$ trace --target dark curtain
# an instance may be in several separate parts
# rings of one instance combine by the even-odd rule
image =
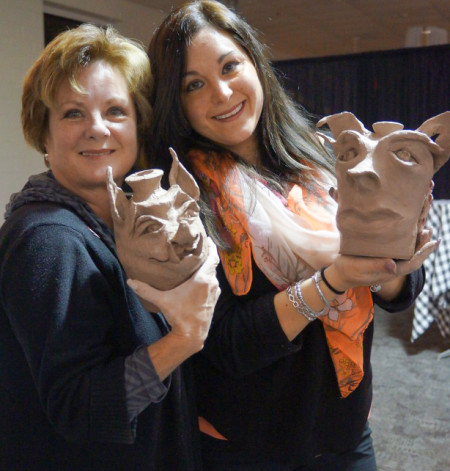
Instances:
[[[443,45],[383,52],[358,54],[321,58],[292,60],[275,62],[274,66],[286,88],[296,100],[317,117],[349,110],[370,129],[373,122],[385,120],[401,122],[407,129],[415,129],[427,119],[449,109],[450,97],[450,81],[449,77],[450,45]],[[434,197],[450,199],[450,164],[448,163],[434,177],[435,184]]]

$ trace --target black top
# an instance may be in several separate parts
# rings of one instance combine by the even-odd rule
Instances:
[[[316,455],[325,452],[338,452],[354,448],[359,440],[368,416],[372,400],[372,375],[370,359],[374,322],[369,325],[364,335],[364,377],[357,389],[345,399],[341,398],[322,323],[318,320],[312,322],[290,343],[279,324],[272,301],[277,290],[253,263],[253,285],[248,295],[236,296],[232,292],[220,265],[218,274],[222,291],[215,313],[212,327],[203,351],[195,356],[195,368],[199,394],[199,410],[201,415],[215,426],[229,441],[208,440],[209,446],[227,447],[235,456],[300,466],[306,464]],[[386,310],[403,310],[411,304],[422,288],[424,280],[423,269],[408,276],[408,283],[396,303],[384,303],[374,296],[374,300]]]

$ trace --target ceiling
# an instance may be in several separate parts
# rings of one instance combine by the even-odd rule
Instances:
[[[403,48],[406,44],[415,47],[447,43],[450,27],[450,0],[225,0],[221,3],[236,5],[236,11],[261,33],[262,40],[269,46],[273,60],[318,57]],[[172,7],[182,4],[184,0],[128,0],[168,13]]]

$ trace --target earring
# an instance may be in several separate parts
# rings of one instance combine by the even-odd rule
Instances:
[[[47,168],[50,168],[50,163],[48,158],[48,154],[46,153],[44,153],[44,163]]]

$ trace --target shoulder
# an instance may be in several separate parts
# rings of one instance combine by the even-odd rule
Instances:
[[[55,255],[68,255],[71,251],[80,253],[81,247],[88,248],[105,253],[111,253],[97,235],[88,227],[84,221],[68,208],[54,203],[41,202],[27,204],[14,211],[0,229],[0,258],[7,252],[37,254],[53,253]]]
[[[83,227],[83,222],[76,214],[67,208],[56,203],[44,202],[37,202],[24,205],[13,212],[10,216],[4,223],[1,229],[2,233],[14,231],[18,232],[22,232],[35,227],[53,225],[66,226],[74,228],[79,228]]]

